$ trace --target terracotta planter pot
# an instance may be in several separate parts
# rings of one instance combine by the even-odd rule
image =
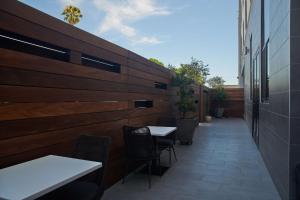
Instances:
[[[186,145],[191,145],[193,141],[194,132],[196,127],[197,122],[197,118],[192,118],[190,119],[181,119],[178,121],[177,132],[177,136],[181,144]]]

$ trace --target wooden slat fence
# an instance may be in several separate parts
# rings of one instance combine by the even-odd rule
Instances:
[[[226,100],[222,103],[222,107],[226,108],[225,109],[224,112],[224,116],[227,117],[232,117],[243,118],[244,116],[244,89],[242,88],[226,88],[225,86],[225,91],[227,96]],[[214,99],[215,92],[212,90],[210,92],[210,101],[211,99],[210,108],[212,114],[217,106],[217,103]]]
[[[110,186],[121,178],[122,172],[122,162],[124,155],[124,145],[122,131],[122,125],[130,125],[141,126],[155,123],[159,118],[172,115],[172,93],[170,85],[171,75],[169,70],[157,65],[134,53],[97,37],[14,0],[2,0],[0,8],[0,128],[0,168],[49,154],[68,155],[72,150],[75,141],[80,134],[110,135],[112,139],[106,185]],[[47,46],[48,45],[66,50],[66,53],[52,52],[59,59],[54,59],[42,51],[35,51],[35,47],[28,48],[10,38],[19,38]],[[103,67],[120,66],[120,73],[89,66],[83,65],[83,53],[99,60],[95,64]],[[134,100],[148,100],[153,101],[153,108],[134,108]],[[155,82],[166,83],[168,89],[160,89],[155,87]],[[103,59],[106,64],[101,63]]]

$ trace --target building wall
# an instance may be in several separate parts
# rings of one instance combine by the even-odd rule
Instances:
[[[270,51],[270,97],[269,104],[261,104],[260,115],[260,150],[279,192],[283,199],[289,199],[290,188],[289,169],[289,100],[289,92],[290,82],[289,78],[290,68],[290,37],[289,33],[290,25],[290,2],[287,0],[279,0],[275,1],[272,1],[270,9],[270,45],[269,43]]]
[[[283,200],[290,199],[289,195],[293,196],[290,190],[290,180],[289,156],[290,140],[289,136],[290,130],[290,109],[289,105],[290,97],[290,33],[290,0],[272,0],[270,7],[270,38],[269,49],[270,53],[269,57],[270,67],[270,79],[269,83],[270,91],[270,97],[268,103],[260,103],[259,116],[259,145],[258,147],[275,184]],[[250,50],[250,38],[252,35],[252,51],[243,56],[239,59],[244,61],[245,68],[244,71],[245,114],[245,118],[251,132],[252,128],[252,101],[250,98],[250,61],[250,54],[254,55],[258,52],[261,67],[261,0],[252,0],[248,26],[246,32],[245,46]],[[290,99],[292,103],[293,98]]]
[[[238,76],[239,82],[239,84],[242,88],[244,85],[244,65],[245,63],[243,55],[245,50],[245,46],[247,30],[251,5],[252,0],[239,0],[239,11],[240,9],[239,15],[238,30],[239,46],[238,50],[239,58]]]
[[[291,62],[290,73],[290,92],[291,90],[290,97],[290,136],[290,174],[291,180],[290,191],[291,189],[290,195],[291,199],[295,199],[295,167],[300,161],[300,102],[300,57],[300,28],[299,24],[300,18],[300,0],[291,0],[291,9],[290,22],[291,20],[290,35]]]

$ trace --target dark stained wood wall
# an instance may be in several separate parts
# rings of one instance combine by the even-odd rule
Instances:
[[[208,115],[209,115],[209,106],[210,102],[209,97],[209,88],[205,86],[199,86],[199,122],[204,122],[205,120],[205,116]]]
[[[233,117],[244,118],[244,92],[243,88],[226,88],[225,86],[225,91],[227,96],[226,100],[222,103],[222,107],[224,107],[224,116],[227,117]],[[217,104],[214,100],[214,95],[215,95],[213,90],[211,90],[210,95],[211,95],[210,100],[211,98],[211,104],[210,106],[211,112],[214,112],[214,110],[217,106]]]
[[[159,66],[136,54],[69,25],[21,3],[13,0],[3,0],[0,7],[0,29],[11,32],[70,49],[72,54],[70,62],[66,62],[42,57],[8,49],[0,48],[0,168],[50,154],[67,155],[72,151],[75,141],[80,134],[108,135],[112,137],[108,170],[106,178],[107,187],[120,179],[122,171],[122,161],[124,154],[124,146],[122,132],[122,126],[126,124],[140,126],[155,123],[160,117],[172,115],[172,109],[171,100],[172,94],[170,86],[171,73],[166,69]],[[80,55],[83,53],[91,55],[121,64],[121,73],[115,73],[80,65]],[[134,108],[134,100],[141,99],[153,100],[154,108],[140,109]],[[169,84],[167,90],[154,88],[155,81]]]

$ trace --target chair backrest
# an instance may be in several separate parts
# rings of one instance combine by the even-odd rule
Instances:
[[[134,127],[124,126],[123,129],[124,138],[126,149],[127,157],[130,159],[145,159],[149,158],[153,156],[155,152],[155,146],[150,131],[148,127]]]
[[[163,126],[176,127],[176,118],[174,117],[163,117],[159,118],[157,122],[158,126]]]
[[[109,146],[111,142],[111,138],[109,137],[103,137],[88,135],[81,135],[78,139],[76,145],[75,150],[73,153],[73,157],[75,158],[87,160],[100,162],[102,163],[102,167],[94,173],[92,173],[89,177],[88,175],[88,180],[96,183],[101,189],[103,186],[103,178],[107,164],[108,157],[109,153]]]
[[[175,127],[177,126],[176,118],[172,117],[162,117],[164,118],[159,118],[157,123],[159,127],[160,126]]]

